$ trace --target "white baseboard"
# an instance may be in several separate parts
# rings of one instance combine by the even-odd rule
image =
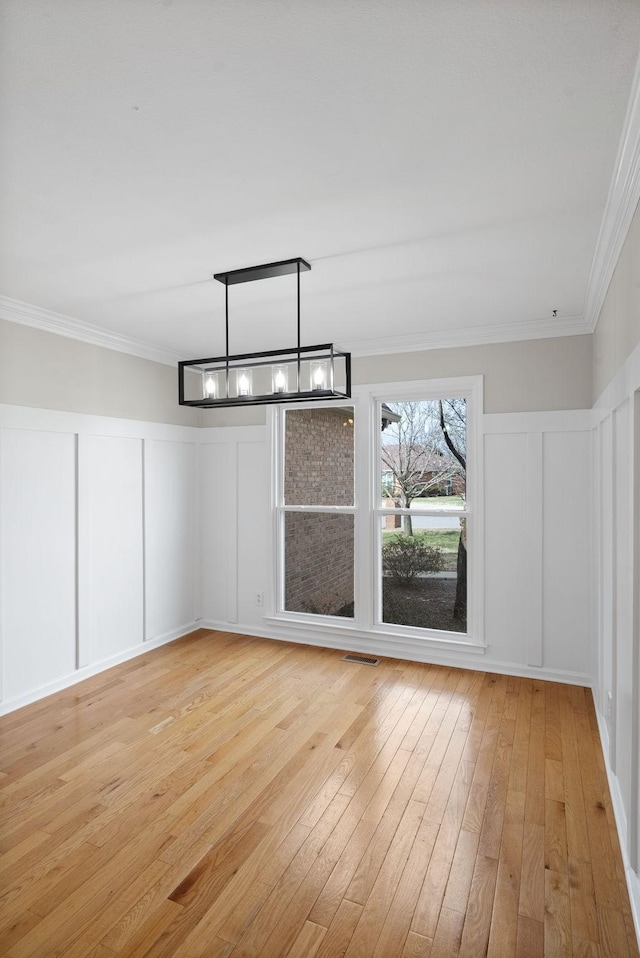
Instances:
[[[609,736],[606,723],[595,702],[595,709],[602,746],[606,771],[620,845],[636,935],[640,948],[640,877],[633,869],[630,863],[627,844],[627,821],[618,780],[609,763]]]
[[[314,629],[297,624],[281,627],[273,625],[246,625],[203,619],[198,625],[203,628],[302,644],[324,647],[445,666],[476,670],[583,686],[592,688],[592,676],[582,673],[533,667],[516,663],[493,660],[485,656],[485,646],[474,646],[470,643],[449,642],[448,648],[438,647],[437,642],[429,643],[379,635],[375,633],[365,633],[354,630]]]
[[[0,702],[0,717],[82,681],[119,664],[199,629],[206,629],[342,650],[360,652],[380,656],[495,673],[591,687],[593,678],[586,674],[534,667],[486,658],[484,646],[473,647],[471,643],[449,643],[449,649],[434,643],[427,647],[417,641],[390,638],[372,633],[361,633],[355,630],[338,633],[296,625],[287,627],[250,625],[202,619],[184,625],[111,657],[100,660],[23,694]]]
[[[114,656],[100,660],[59,678],[52,682],[31,690],[27,693],[4,700],[0,704],[0,716],[7,714],[78,683],[99,673],[152,650],[170,642],[202,627],[201,623],[197,621],[185,625],[144,642]]]

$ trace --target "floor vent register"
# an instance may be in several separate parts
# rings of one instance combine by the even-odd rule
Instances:
[[[377,666],[380,660],[375,657],[357,654],[348,654],[343,657],[343,661],[373,666]]]

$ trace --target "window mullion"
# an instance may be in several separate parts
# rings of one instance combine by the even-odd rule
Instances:
[[[357,511],[355,506],[322,506],[321,505],[283,505],[279,507],[283,513],[287,513],[306,512],[336,514],[344,513],[347,514],[353,514]]]

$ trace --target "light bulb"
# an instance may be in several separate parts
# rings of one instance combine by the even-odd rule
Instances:
[[[251,373],[249,369],[238,373],[237,382],[237,392],[239,396],[251,395]]]
[[[216,384],[215,380],[210,373],[205,382],[205,388],[206,398],[216,398]]]
[[[273,385],[273,393],[281,393],[286,391],[287,383],[287,378],[284,371],[280,366],[274,370]]]
[[[320,362],[313,365],[312,368],[312,386],[313,390],[322,390],[326,388],[326,371],[324,363]]]

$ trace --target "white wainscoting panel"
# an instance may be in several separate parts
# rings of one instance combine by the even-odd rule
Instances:
[[[11,699],[45,686],[76,669],[76,439],[73,434],[17,429],[2,429],[2,543],[3,698]]]
[[[633,560],[631,478],[633,447],[631,431],[631,404],[628,399],[614,411],[615,483],[614,487],[615,577],[613,595],[615,610],[615,671],[614,700],[616,736],[614,769],[618,780],[625,813],[629,816],[631,795],[633,707],[634,682],[632,564]]]
[[[531,619],[530,606],[533,598],[529,578],[528,545],[530,537],[530,525],[526,499],[528,483],[528,437],[526,433],[485,435],[484,461],[485,471],[484,497],[485,505],[484,527],[485,531],[485,640],[487,644],[487,654],[493,659],[528,665],[529,631]]]
[[[543,609],[543,661],[545,666],[561,670],[573,670],[582,660],[585,671],[592,660],[593,636],[592,581],[592,534],[589,518],[591,514],[591,433],[587,431],[545,433],[543,448],[544,478],[543,493],[544,509],[542,529],[543,557],[542,605]]]
[[[198,510],[196,472],[199,429],[0,404],[0,668],[2,695],[0,714],[15,709],[196,628],[200,583],[197,576],[200,548],[196,520]]]
[[[609,414],[598,426],[600,438],[598,445],[600,480],[600,501],[597,505],[600,514],[599,539],[597,546],[600,562],[599,600],[600,606],[600,632],[598,646],[599,673],[598,680],[601,696],[598,704],[608,731],[610,764],[615,765],[615,718],[611,706],[614,684],[614,648],[615,610],[613,585],[615,574],[614,545],[614,491],[615,469],[612,418]]]
[[[595,503],[598,518],[596,548],[599,560],[598,597],[600,612],[597,622],[598,673],[595,684],[600,691],[596,702],[607,768],[637,935],[640,939],[640,529],[640,351],[639,345],[623,365],[598,401],[594,410],[594,423],[598,437],[595,467],[600,499]]]
[[[196,578],[198,574],[200,546],[196,528],[197,504],[196,442],[146,440],[144,444],[145,520],[145,605],[146,621],[145,640],[151,640],[179,630],[199,617],[196,607]]]
[[[245,627],[249,631],[263,621],[270,575],[266,543],[269,518],[269,486],[268,449],[265,426],[206,428],[201,429],[200,456],[200,523],[202,547],[202,616],[204,623]],[[262,592],[264,605],[257,604],[257,592]]]
[[[144,596],[142,439],[96,436],[79,436],[79,550],[80,666],[112,657],[142,642],[144,637]]]
[[[485,555],[486,611],[485,636],[491,658],[536,669],[547,675],[589,677],[595,660],[592,479],[593,455],[592,417],[585,410],[538,414],[506,414],[485,416]]]
[[[200,448],[200,530],[202,546],[201,576],[202,580],[202,616],[203,620],[229,621],[227,598],[230,580],[233,576],[235,586],[235,575],[230,571],[229,552],[230,531],[235,527],[236,516],[229,507],[229,470],[230,450],[235,453],[235,446],[226,442],[204,442]]]
[[[238,513],[238,552],[237,556],[238,578],[238,613],[240,621],[252,624],[262,622],[267,585],[270,580],[269,567],[273,560],[267,555],[266,536],[269,511],[269,467],[266,441],[238,442],[237,450],[238,499],[241,506]],[[258,591],[262,594],[263,606],[259,606],[256,599]]]
[[[632,548],[632,564],[631,583],[633,664],[632,685],[632,728],[631,732],[632,774],[628,838],[630,864],[636,875],[640,872],[640,385],[633,391],[631,432],[633,447],[631,482],[632,520],[631,524]],[[638,930],[640,939],[640,912],[638,918]],[[636,882],[637,889],[640,893],[640,882]]]
[[[544,495],[545,490],[544,475],[545,466],[544,457],[544,434],[539,431],[532,431],[527,433],[527,452],[525,498],[528,527],[525,539],[526,545],[520,559],[524,567],[528,583],[527,626],[527,665],[540,667],[545,664],[544,653],[544,611],[545,607],[543,599],[544,561],[544,543],[543,538],[545,502]]]

